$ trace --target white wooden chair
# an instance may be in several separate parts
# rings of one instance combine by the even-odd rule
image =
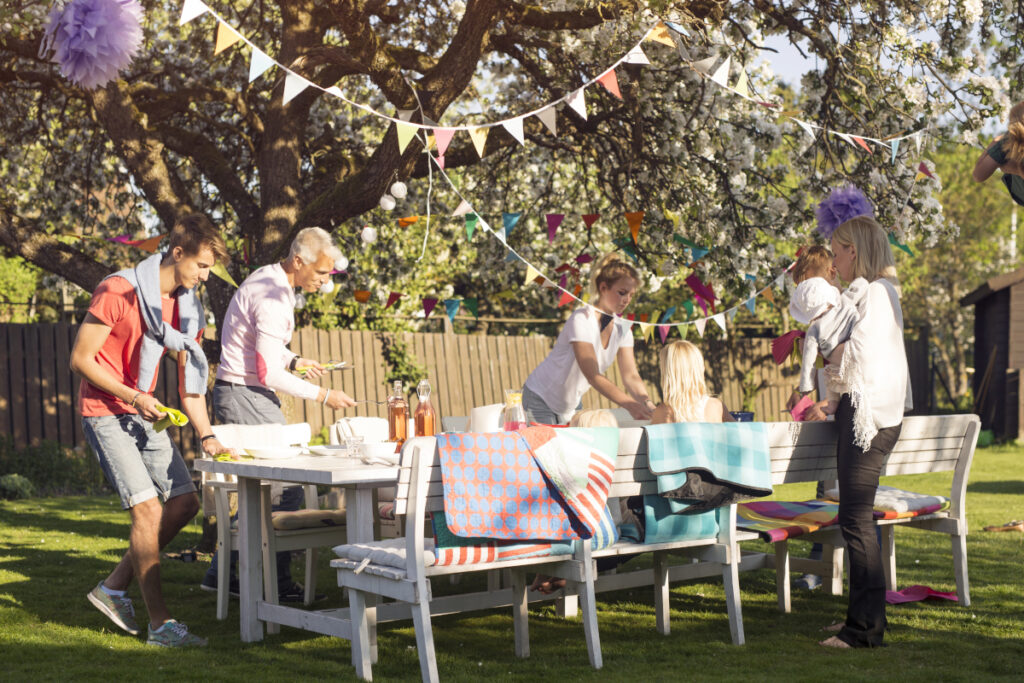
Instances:
[[[276,553],[305,549],[305,585],[304,604],[310,605],[315,594],[317,547],[332,546],[347,539],[344,510],[319,510],[316,486],[310,485],[304,487],[306,509],[292,512],[281,512],[271,515],[271,483],[264,482],[261,492],[263,551],[264,587],[266,602],[278,603]],[[203,486],[214,490],[217,531],[218,572],[216,618],[222,620],[227,618],[230,574],[230,552],[238,550],[237,530],[232,527],[229,494],[238,489],[233,477],[203,473]],[[246,448],[266,448],[309,444],[311,429],[308,423],[288,424],[246,425],[230,424],[213,426],[213,431],[224,446],[242,451]]]

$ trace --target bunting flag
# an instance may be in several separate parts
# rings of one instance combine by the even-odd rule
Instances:
[[[477,215],[474,213],[469,213],[465,215],[465,227],[467,238],[467,240],[471,240],[479,220]]]
[[[564,214],[547,214],[545,215],[547,226],[549,243],[553,243],[558,228],[564,219]]]
[[[463,216],[468,214],[472,211],[472,207],[466,200],[462,200],[455,210],[452,214],[453,217]]]
[[[462,301],[458,299],[445,299],[444,304],[446,309],[446,313],[450,321],[453,322],[461,306]]]
[[[792,352],[797,338],[805,337],[805,332],[802,330],[792,330],[771,341],[772,355],[777,365],[781,365]]]
[[[627,220],[634,243],[636,243],[645,212],[641,211],[637,212],[628,212],[624,214]]]
[[[290,72],[286,74],[284,85],[283,104],[286,104],[296,97],[311,84],[307,79]]]
[[[709,75],[711,70],[714,66],[716,59],[714,55],[693,63],[692,67],[702,74]]]
[[[540,274],[531,264],[527,263],[527,267],[526,274],[524,280],[524,284],[529,284],[539,277],[540,277]]]
[[[230,26],[223,22],[219,22],[217,29],[215,48],[214,54],[216,55],[235,44],[241,39],[241,35]]]
[[[710,318],[721,328],[723,332],[726,332],[726,323],[725,318],[723,313],[718,313]]]
[[[611,241],[618,248],[625,253],[636,263],[638,263],[638,257],[631,241],[625,238],[617,238]]]
[[[670,306],[662,315],[659,322],[663,323],[667,323],[677,310],[677,306]]]
[[[525,145],[525,140],[523,126],[523,117],[517,117],[512,119],[507,120],[502,123],[503,126],[521,145]]]
[[[676,45],[669,33],[668,28],[664,22],[659,22],[647,35],[644,40],[647,40],[664,44],[675,49]]]
[[[655,326],[649,323],[640,323],[641,336],[645,341],[649,341],[653,333]]]
[[[514,213],[502,212],[503,229],[504,235],[506,238],[511,235],[512,232],[521,217],[521,212]]]
[[[594,213],[592,214],[585,214],[581,216],[584,223],[587,229],[590,229],[596,221],[602,215],[598,213]]]
[[[383,310],[386,310],[392,306],[397,304],[403,295],[402,293],[391,291]]]
[[[183,25],[189,22],[208,11],[208,7],[200,0],[185,0],[182,7],[182,11],[179,20],[179,26]]]
[[[739,309],[738,307],[735,307],[726,312],[726,317],[729,322],[733,322],[735,318],[738,313]]]
[[[361,304],[366,304],[370,300],[371,292],[367,290],[356,290],[353,294],[356,301]]]
[[[225,266],[222,262],[216,262],[210,269],[210,273],[214,275],[236,288],[239,288],[237,283],[227,270]]]
[[[410,141],[415,137],[418,130],[417,126],[409,123],[401,122],[396,122],[397,136],[397,140],[400,154],[405,151]]]
[[[440,157],[443,157],[455,133],[455,129],[435,128],[433,130],[437,153]]]
[[[723,87],[727,87],[728,76],[731,63],[731,56],[727,56],[725,60],[710,78],[714,82]]]
[[[896,161],[897,154],[899,147],[900,141],[899,139],[895,139],[891,141],[891,164],[895,165]]]
[[[704,282],[695,274],[690,274],[685,280],[686,284],[690,287],[699,298],[713,304],[715,297],[712,287]]]
[[[422,304],[424,312],[424,319],[429,318],[430,314],[434,309],[438,302],[438,300],[434,298],[422,298]]]
[[[642,65],[648,65],[651,63],[639,44],[638,44],[630,50],[622,59],[622,63]]]
[[[894,246],[908,254],[909,256],[913,257],[915,256],[912,250],[905,244],[900,242],[895,235],[895,233],[889,232],[888,235],[888,240],[890,244]]]
[[[417,223],[420,217],[417,215],[409,216],[398,219],[397,223],[399,228],[405,228],[411,225]]]
[[[749,94],[748,79],[745,70],[741,69],[740,74],[734,87],[734,90],[743,97],[749,98],[750,92]]]
[[[694,305],[692,301],[687,300],[683,302],[683,306],[687,313],[687,318],[689,319],[693,318],[695,311]]]
[[[475,317],[473,318],[479,318],[478,311],[478,298],[467,298],[462,301],[464,307]]]
[[[613,67],[597,78],[597,82],[604,86],[606,90],[619,99],[623,99],[619,87],[616,73]]]
[[[583,120],[587,120],[587,114],[585,102],[584,88],[581,88],[564,97],[566,102]]]
[[[396,109],[396,113],[399,119],[404,122],[409,122],[416,109]]]
[[[773,291],[771,288],[767,288],[762,292],[762,296],[773,304],[777,304],[776,303]]]
[[[473,144],[480,158],[483,158],[486,141],[489,131],[489,129],[485,127],[479,127],[468,130]]]
[[[575,298],[570,292],[562,290],[557,307],[561,308],[561,307],[565,305],[574,302]]]
[[[756,296],[752,296],[744,302],[747,308],[752,315],[756,315]]]
[[[253,82],[272,67],[276,63],[268,55],[258,48],[253,47],[250,58],[250,66],[248,79],[249,83]]]
[[[671,328],[667,325],[656,325],[662,344],[665,344],[670,330]]]
[[[706,324],[706,318],[699,318],[693,321],[694,326],[698,332],[699,336],[703,338]]]
[[[850,136],[854,141],[858,145],[868,152],[869,154],[873,154],[873,151],[866,143],[863,138],[856,136]]]
[[[537,114],[537,116],[552,135],[557,135],[557,113],[555,108],[552,106],[541,110]]]
[[[107,241],[112,241],[127,245],[136,247],[148,252],[154,253],[158,250],[160,242],[166,235],[162,234],[153,237],[135,240],[129,239],[127,235],[111,238]]]
[[[817,138],[812,125],[800,119],[792,119],[803,129],[813,142]]]
[[[578,264],[583,265],[591,262],[595,259],[591,254],[581,253],[574,259]]]
[[[919,164],[918,171],[922,173],[928,177],[934,179],[934,176],[923,161]]]

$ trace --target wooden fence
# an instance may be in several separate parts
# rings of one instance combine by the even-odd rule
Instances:
[[[50,439],[75,448],[85,443],[77,408],[78,379],[69,371],[70,352],[78,326],[60,324],[0,324],[0,433],[11,434],[19,447]],[[396,334],[418,361],[433,386],[432,401],[438,416],[466,415],[473,406],[504,402],[504,389],[518,388],[549,351],[554,338],[539,336],[492,336],[443,333]],[[388,392],[382,340],[371,331],[317,330],[308,328],[297,331],[291,349],[307,358],[349,361],[353,368],[329,373],[324,383],[365,402],[339,414],[309,401],[283,400],[285,413],[291,422],[309,421],[315,434],[338,417],[358,415],[387,416],[384,405]],[[770,339],[742,339],[709,340],[702,344],[710,389],[733,411],[742,408],[745,389],[753,396],[756,419],[767,421],[790,419],[782,412],[799,370],[789,363],[777,367],[771,359]],[[917,412],[927,412],[931,394],[926,335],[907,342]],[[657,343],[647,344],[637,339],[636,356],[652,397],[658,397]],[[165,357],[155,395],[167,405],[177,406],[177,363]],[[172,429],[172,436],[187,458],[197,452],[191,429]],[[608,401],[592,390],[583,401],[586,408],[610,407]],[[609,377],[621,387],[618,369],[613,367]]]

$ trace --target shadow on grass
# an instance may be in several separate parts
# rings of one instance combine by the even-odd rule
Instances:
[[[71,533],[92,537],[127,539],[130,525],[129,513],[121,509],[119,501],[112,497],[77,497],[73,498],[45,498],[24,500],[17,503],[0,506],[0,524],[12,527],[30,527],[45,532]]]
[[[969,483],[967,487],[968,493],[1005,494],[1024,494],[1024,481],[1020,480],[1005,480],[1003,481],[984,481]]]

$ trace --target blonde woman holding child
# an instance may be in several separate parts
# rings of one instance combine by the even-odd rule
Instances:
[[[680,422],[731,422],[735,420],[722,401],[708,393],[705,376],[705,362],[699,349],[693,343],[679,339],[663,347],[660,353],[661,385],[663,402],[655,408],[651,420],[653,424]]]
[[[973,172],[973,179],[978,182],[985,182],[997,169],[1003,172],[1002,179],[1012,199],[1018,204],[1024,205],[1024,102],[1015,104],[1010,110],[1007,132],[998,136],[978,160]]]
[[[583,306],[573,311],[558,337],[552,350],[527,378],[523,390],[523,405],[531,421],[543,424],[566,424],[573,413],[580,409],[583,395],[592,387],[612,402],[626,409],[635,420],[649,420],[654,405],[649,397],[636,365],[631,327],[614,323],[632,300],[640,281],[637,270],[613,253],[605,256],[595,266],[591,285],[596,298],[591,305]],[[626,390],[619,389],[604,373],[617,362]]]

